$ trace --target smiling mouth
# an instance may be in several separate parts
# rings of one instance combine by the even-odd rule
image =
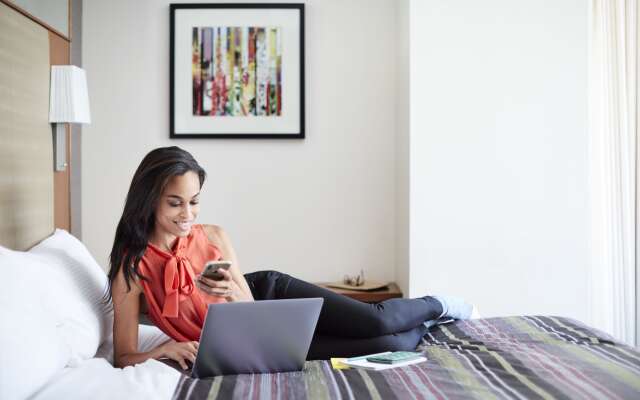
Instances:
[[[180,230],[185,231],[189,230],[192,224],[192,221],[174,221],[174,222],[178,227]]]

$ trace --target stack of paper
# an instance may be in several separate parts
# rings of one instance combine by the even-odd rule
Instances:
[[[349,369],[349,366],[345,365],[344,362],[345,360],[346,362],[347,358],[331,358],[330,360],[333,369]]]

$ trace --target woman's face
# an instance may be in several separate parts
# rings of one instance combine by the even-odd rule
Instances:
[[[200,187],[198,175],[194,171],[190,171],[182,175],[171,178],[165,188],[159,200],[156,210],[155,217],[155,225],[156,233],[173,235],[183,237],[187,236],[199,212],[199,199]]]

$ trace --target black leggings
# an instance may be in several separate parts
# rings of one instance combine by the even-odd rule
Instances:
[[[414,350],[427,329],[423,324],[426,320],[437,319],[442,312],[442,306],[438,301],[430,297],[414,299],[392,299],[373,304],[358,301],[276,271],[260,271],[244,275],[255,299],[262,300],[322,297],[324,301],[307,359],[327,359],[331,357],[348,357],[385,351]]]

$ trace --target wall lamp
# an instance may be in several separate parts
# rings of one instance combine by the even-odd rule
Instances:
[[[50,99],[49,122],[53,124],[54,150],[54,171],[64,171],[67,165],[66,160],[66,136],[65,123],[73,123],[90,124],[90,112],[86,78],[86,74],[84,70],[78,67],[71,65],[53,65],[51,69]]]

